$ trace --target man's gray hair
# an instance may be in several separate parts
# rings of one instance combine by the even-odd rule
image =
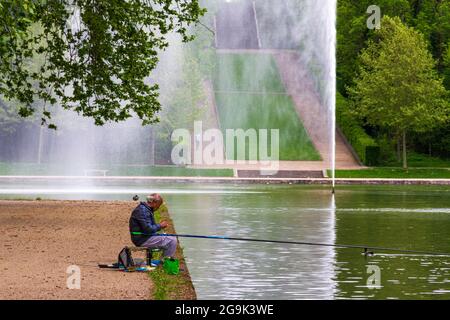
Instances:
[[[151,202],[160,201],[162,202],[162,198],[159,194],[153,193],[155,194],[148,195],[146,198],[147,202]]]

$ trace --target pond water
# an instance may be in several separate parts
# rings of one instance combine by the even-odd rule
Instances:
[[[31,198],[120,200],[129,199],[135,194],[144,195],[151,192],[160,192],[165,198],[179,234],[213,235],[276,240],[365,245],[427,251],[450,252],[450,186],[339,186],[333,198],[327,186],[275,185],[153,184],[140,182],[132,185],[117,183],[105,185],[91,183],[74,187],[72,183],[60,184],[0,183],[0,198]],[[300,245],[184,238],[180,238],[196,291],[199,299],[450,299],[450,257],[412,254],[394,254],[390,252],[375,252],[374,257],[365,257],[360,250]]]

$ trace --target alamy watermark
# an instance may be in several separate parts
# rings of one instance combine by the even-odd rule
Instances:
[[[171,159],[174,164],[179,165],[225,165],[244,164],[257,165],[262,174],[267,175],[272,175],[277,173],[279,168],[279,129],[225,129],[225,137],[220,129],[211,129],[203,130],[203,125],[201,121],[195,121],[193,134],[187,129],[182,128],[174,130],[171,136],[172,142],[176,143],[171,152]]]
[[[381,289],[381,271],[379,266],[375,265],[367,265],[367,274],[370,274],[366,282],[366,284],[369,289]]]
[[[371,14],[367,20],[367,28],[371,30],[376,29],[380,29],[381,27],[381,10],[379,6],[375,5],[370,5],[367,9],[367,14]]]
[[[66,272],[69,276],[68,276],[66,281],[66,285],[68,289],[75,289],[80,290],[81,288],[81,270],[79,266],[75,265],[71,265],[67,267]]]

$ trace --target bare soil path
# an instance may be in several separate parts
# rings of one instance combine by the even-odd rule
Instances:
[[[137,203],[120,201],[108,202],[84,201],[0,201],[0,299],[151,299],[152,283],[146,273],[130,273],[96,268],[97,262],[111,262],[115,260],[120,249],[127,245],[131,245],[128,232],[128,220],[131,211]],[[70,275],[66,272],[69,265],[79,265],[81,272],[81,286],[80,290],[67,288],[67,279]]]

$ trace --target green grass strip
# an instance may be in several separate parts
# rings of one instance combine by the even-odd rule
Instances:
[[[400,168],[392,168],[379,167],[375,168],[366,169],[358,170],[336,170],[336,178],[381,178],[404,179],[450,179],[450,169],[438,168],[411,168],[407,170]],[[328,174],[331,176],[331,172],[329,170]]]
[[[77,175],[84,176],[86,169],[93,170],[99,169],[103,170],[107,170],[106,176],[171,176],[194,177],[233,177],[233,169],[197,169],[173,166],[128,166],[98,165],[85,168],[69,167],[62,165],[39,164],[27,163],[0,163],[0,175],[41,175],[45,176],[50,175]],[[101,174],[90,171],[89,174]]]

